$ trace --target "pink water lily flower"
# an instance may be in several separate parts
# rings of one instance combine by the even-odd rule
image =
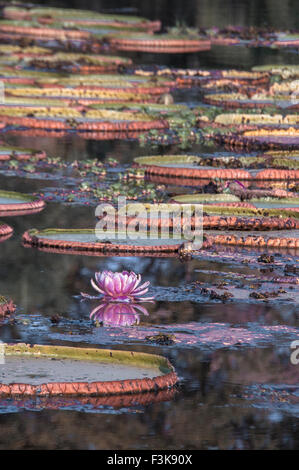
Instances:
[[[90,317],[93,320],[101,322],[103,326],[118,327],[125,327],[134,325],[138,325],[140,321],[140,314],[148,315],[147,309],[141,305],[128,303],[118,302],[102,302],[91,312]]]
[[[103,271],[95,273],[95,280],[91,279],[91,284],[98,293],[104,296],[104,299],[111,301],[123,302],[142,301],[152,301],[154,297],[140,297],[148,291],[149,281],[146,282],[140,285],[141,281],[141,275],[126,271],[120,272]],[[99,298],[90,296],[87,294],[81,293],[82,296],[86,298]]]

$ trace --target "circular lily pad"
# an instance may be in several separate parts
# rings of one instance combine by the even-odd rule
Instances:
[[[20,127],[60,130],[95,131],[108,132],[122,132],[143,131],[153,129],[163,129],[169,127],[168,121],[142,112],[116,111],[112,109],[90,110],[84,112],[77,108],[63,107],[19,106],[15,105],[7,106],[3,104],[0,108],[0,119],[8,125]]]
[[[0,77],[3,82],[7,83],[11,83],[29,85],[33,85],[36,81],[49,79],[49,80],[61,78],[60,74],[53,72],[48,72],[42,71],[17,69],[12,67],[0,67]]]
[[[122,111],[141,112],[154,116],[158,115],[166,117],[181,112],[188,111],[188,106],[181,104],[170,104],[150,103],[128,102],[125,101],[121,102],[116,102],[118,103],[109,102],[109,109],[114,110]],[[90,104],[89,109],[104,109],[108,106],[104,104]]]
[[[124,15],[108,14],[102,14],[98,12],[78,9],[72,9],[40,7],[28,7],[24,8],[19,6],[6,6],[3,11],[4,18],[15,20],[34,20],[43,23],[51,24],[54,22],[60,22],[65,25],[70,24],[77,25],[81,27],[89,25],[100,27],[125,29],[144,30],[150,32],[158,31],[161,27],[161,23],[159,20],[155,21],[151,21],[141,17]]]
[[[223,143],[230,147],[238,147],[252,149],[285,149],[290,150],[299,148],[299,130],[298,126],[290,126],[286,129],[282,127],[271,127],[270,126],[256,129],[242,130],[235,132],[230,132],[229,129],[225,132],[221,132],[214,134],[213,138],[218,142],[223,144]]]
[[[198,193],[193,194],[188,194],[178,195],[172,198],[176,202],[183,204],[199,204],[222,203],[233,203],[231,202],[240,203],[240,198],[232,194],[226,193],[218,194]]]
[[[132,63],[131,59],[123,57],[94,54],[94,55],[83,54],[72,52],[58,52],[54,54],[26,60],[28,66],[41,70],[43,69],[69,72],[86,73],[108,73],[117,71],[119,66],[127,66]]]
[[[201,239],[202,233],[202,224],[203,222],[201,206],[194,205],[193,207],[168,203],[153,204],[149,203],[145,203],[140,207],[134,203],[129,203],[113,215],[107,214],[103,217],[101,214],[96,217],[110,226],[115,226],[119,230],[126,230],[134,235],[135,231],[147,234],[150,239],[153,237],[162,240],[165,238],[165,244],[167,241],[167,237],[171,236],[170,241],[176,240],[181,242],[181,248],[187,241],[187,239],[195,241],[195,237]],[[154,234],[151,230],[155,230]]]
[[[0,382],[0,396],[46,396],[69,395],[95,396],[147,392],[154,390],[165,389],[174,385],[178,380],[173,367],[166,358],[155,355],[136,352],[89,348],[21,344],[4,344],[5,362],[5,367],[1,369]]]
[[[278,114],[267,114],[263,113],[257,114],[235,113],[226,113],[217,115],[214,120],[215,124],[220,124],[228,126],[243,125],[294,125],[299,124],[299,116],[296,114],[290,114],[286,115]]]
[[[24,149],[7,145],[0,145],[0,162],[9,160],[14,159],[21,161],[25,160],[29,160],[33,159],[38,160],[45,159],[47,154],[43,151],[38,151],[30,149]]]
[[[298,48],[299,46],[299,34],[294,34],[278,33],[277,35],[277,39],[273,42],[273,46],[280,47],[293,47]]]
[[[162,53],[177,53],[196,52],[208,50],[211,48],[211,42],[196,36],[178,36],[170,34],[156,35],[148,35],[140,33],[139,34],[123,35],[114,36],[110,35],[108,36],[111,46],[118,50],[131,51],[153,52]]]
[[[268,65],[256,66],[252,68],[253,71],[260,72],[267,72],[274,75],[279,75],[283,77],[284,78],[294,78],[299,77],[299,65],[291,64],[279,65],[281,64],[276,64],[274,65]]]
[[[49,27],[45,25],[38,26],[32,22],[28,21],[8,21],[2,20],[0,24],[0,32],[12,36],[16,35],[16,36],[41,39],[54,39],[63,41],[66,40],[86,40],[91,38],[91,34],[88,32],[70,28],[68,29],[60,27]]]
[[[218,233],[214,233],[205,234],[205,242],[206,246],[210,245],[210,248],[214,244],[238,246],[253,248],[284,248],[299,249],[299,231],[294,229],[291,233],[292,236],[284,236],[279,232],[271,232],[271,235],[267,232],[262,231],[255,235],[250,235],[246,232],[242,233],[242,232],[217,234]]]
[[[241,169],[230,169],[212,168],[200,166],[201,158],[196,156],[176,155],[166,155],[168,156],[139,157],[135,158],[134,162],[143,167],[145,167],[145,173],[151,178],[152,176],[167,177],[187,179],[201,180],[218,178],[225,179],[235,179],[250,180],[251,176],[248,171]]]
[[[219,203],[204,205],[203,210],[207,215],[216,214],[220,216],[225,216],[229,215],[237,218],[237,216],[251,216],[261,218],[269,219],[271,220],[266,220],[264,226],[272,230],[277,229],[278,225],[281,229],[289,229],[293,230],[297,225],[297,221],[293,220],[299,218],[298,207],[293,207],[289,204],[284,204],[280,202],[275,203],[263,202],[263,198],[253,204],[243,203]]]
[[[91,74],[87,75],[73,74],[67,77],[55,78],[47,77],[36,80],[36,84],[46,87],[75,87],[82,93],[85,91],[90,93],[108,89],[115,90],[115,92],[124,91],[133,91],[139,94],[141,93],[145,94],[146,93],[157,95],[168,92],[171,86],[175,86],[175,82],[163,77],[158,77],[154,80],[146,77],[139,77],[135,75],[125,75]]]
[[[243,231],[280,230],[295,230],[299,229],[299,218],[266,216],[266,211],[260,211],[253,206],[249,212],[254,213],[250,216],[246,216],[242,214],[242,210],[248,211],[248,206],[244,206],[240,203],[236,206],[228,206],[231,212],[229,215],[223,215],[222,210],[227,206],[213,206],[209,215],[209,206],[199,206],[191,202],[191,207],[187,204],[188,215],[190,218],[190,227],[193,236],[197,235],[202,236],[202,229],[209,230],[239,230]],[[160,233],[166,232],[174,233],[174,231],[184,233],[185,222],[184,219],[184,204],[146,204],[146,213],[139,214],[136,220],[135,215],[131,215],[134,210],[134,204],[127,206],[125,214],[119,212],[113,217],[105,216],[105,222],[111,224],[115,223],[116,227],[130,227],[138,223],[139,230],[148,231],[154,228]],[[233,214],[236,207],[239,214]]]
[[[299,104],[294,100],[290,97],[282,95],[272,95],[265,93],[261,93],[250,96],[245,93],[218,93],[216,94],[211,94],[203,96],[203,101],[208,104],[217,106],[221,106],[227,108],[249,108],[257,109],[255,108],[278,107],[284,109],[299,109]]]
[[[7,191],[0,191],[0,216],[4,216],[23,215],[31,214],[39,212],[45,208],[45,203],[44,201],[33,196],[28,195],[20,193]]]
[[[41,87],[36,86],[24,87],[10,85],[6,87],[6,97],[12,97],[19,98],[19,105],[23,106],[20,97],[35,99],[35,107],[43,104],[36,101],[41,98],[48,101],[48,106],[51,106],[51,102],[61,107],[70,104],[76,104],[85,105],[107,103],[111,102],[118,103],[124,101],[135,101],[145,103],[158,100],[161,94],[168,90],[168,88],[159,87],[139,88],[130,87],[120,88],[105,85],[96,87],[92,86],[64,87],[57,85]]]
[[[97,238],[95,229],[47,229],[39,231],[35,229],[31,229],[23,234],[23,245],[28,246],[37,247],[41,249],[53,249],[67,251],[70,253],[85,254],[92,253],[96,255],[106,254],[119,254],[128,253],[141,254],[145,256],[152,253],[156,254],[163,253],[178,253],[181,247],[190,240],[185,240],[181,238],[150,238],[148,233],[144,233],[143,239],[138,231],[140,238],[137,238],[136,234],[132,233],[131,236],[121,232],[117,233],[106,231],[104,239]]]

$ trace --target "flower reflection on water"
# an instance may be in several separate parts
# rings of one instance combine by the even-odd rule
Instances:
[[[140,321],[140,315],[147,315],[149,314],[146,308],[139,304],[132,303],[114,302],[101,302],[97,307],[93,309],[89,317],[94,320],[103,324],[103,326],[121,327],[125,327],[129,326],[138,325]]]

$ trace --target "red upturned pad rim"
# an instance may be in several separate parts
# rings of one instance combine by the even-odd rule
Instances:
[[[31,160],[32,158],[36,159],[41,160],[45,159],[47,157],[46,152],[42,151],[38,151],[20,148],[20,149],[13,147],[9,148],[9,146],[2,146],[6,148],[2,152],[1,148],[1,143],[0,146],[0,161],[7,161],[13,159],[20,161],[24,161]],[[8,153],[3,153],[3,152],[7,152]]]
[[[161,28],[161,20],[149,21],[145,21],[147,22],[142,21],[134,23],[124,22],[115,20],[113,21],[106,21],[101,23],[98,19],[80,19],[72,18],[71,22],[75,24],[78,23],[79,27],[83,25],[89,26],[95,25],[118,28],[127,29],[125,30],[136,29],[143,29],[145,32],[152,33],[159,31]],[[28,18],[29,22],[31,19],[29,16]]]
[[[155,119],[151,121],[141,121],[121,122],[117,122],[113,123],[109,122],[93,122],[79,123],[77,126],[77,130],[100,131],[109,132],[113,131],[118,132],[129,131],[127,132],[136,131],[144,131],[154,129],[165,129],[169,127],[168,121],[164,119]]]
[[[199,158],[195,156],[177,155],[168,155],[164,157],[157,156],[147,157],[149,156],[135,158],[134,163],[139,167],[145,168],[145,175],[151,179],[153,176],[173,178],[177,180],[181,179],[188,180],[196,180],[197,185],[199,180],[219,178],[223,179],[252,180],[252,174],[246,170],[240,169],[205,168],[200,168],[199,166],[189,167],[187,166],[194,163]],[[180,164],[183,166],[177,167],[171,166],[174,164]]]
[[[101,361],[107,363],[117,363],[133,365],[157,366],[163,374],[152,378],[121,380],[88,382],[52,382],[35,385],[23,383],[0,384],[0,396],[34,396],[42,397],[57,396],[98,396],[132,394],[167,389],[174,386],[178,382],[178,378],[173,367],[167,359],[161,356],[137,352],[89,348],[42,345],[29,345],[22,343],[17,344],[5,344],[4,350],[6,355],[68,359]]]
[[[84,139],[93,140],[116,140],[137,139],[142,131],[138,131],[118,132],[86,132],[80,131],[79,136]],[[9,130],[10,135],[22,135],[26,137],[53,137],[58,138],[65,137],[69,132],[65,130],[61,130],[51,129],[51,130],[35,128],[36,129],[27,129],[25,130],[21,129],[17,129]]]
[[[116,252],[113,253],[104,251],[102,252],[91,252],[84,249],[68,249],[58,248],[39,246],[35,247],[37,250],[46,253],[62,254],[71,255],[77,255],[99,257],[115,256],[128,257],[132,257],[132,252],[122,252],[119,254]],[[150,252],[146,253],[142,252],[134,252],[134,257],[139,257],[160,258],[179,258],[179,250],[176,252]],[[26,248],[33,246],[23,241],[23,246]]]
[[[80,74],[106,73],[109,72],[117,72],[120,64],[115,64],[111,63],[111,64],[108,63],[104,65],[86,65],[78,64],[74,65],[70,64],[62,64],[59,62],[55,63],[53,62],[49,62],[48,65],[44,59],[40,61],[36,60],[31,64],[37,69],[49,69],[56,70],[60,69],[65,70],[76,73],[80,72]]]
[[[264,135],[264,140],[262,134],[260,137],[252,135],[251,137],[243,134],[249,131],[241,131],[237,134],[232,133],[230,134],[217,134],[213,135],[213,139],[219,144],[223,144],[229,147],[237,147],[252,150],[266,150],[273,149],[290,150],[295,150],[299,148],[299,137],[290,135],[289,136],[277,135],[277,138],[272,141],[270,140],[267,141],[267,134]],[[271,139],[271,129],[269,129],[269,136]],[[285,137],[285,140],[282,139]]]
[[[0,197],[8,198],[19,199],[26,202],[14,203],[0,203],[0,215],[5,216],[24,215],[36,213],[41,211],[45,208],[46,204],[42,199],[39,199],[29,195],[15,192],[7,191],[0,191]]]
[[[84,62],[81,64],[87,66],[92,65],[98,66],[103,64],[112,65],[110,64],[117,65],[127,65],[132,64],[132,59],[126,58],[119,56],[113,56],[101,54],[94,55],[90,55],[93,59],[98,61],[98,63],[92,63]],[[72,64],[73,62],[77,62],[87,57],[84,53],[78,52],[73,53],[71,52],[59,52],[51,56],[52,58],[51,63],[53,63],[53,59],[55,59],[55,63],[68,63]],[[45,58],[40,58],[40,63],[44,62],[48,63],[51,57],[45,56]]]
[[[147,165],[143,164],[142,167],[146,166],[145,167],[145,174],[151,176],[151,175],[160,176],[165,176],[177,178],[204,179],[213,179],[217,178],[226,179],[234,179],[251,180],[252,178],[251,174],[248,171],[240,169],[210,169],[188,168],[183,168],[161,167],[154,165]]]
[[[255,247],[268,248],[299,248],[299,238],[289,237],[271,237],[267,238],[261,235],[249,235],[245,237],[233,235],[228,235],[224,234],[214,235],[205,234],[205,244],[208,245],[213,246],[213,244],[220,245],[229,245],[246,247],[250,247],[257,248]]]
[[[144,131],[154,129],[165,129],[169,127],[168,121],[164,119],[154,119],[151,121],[136,121],[114,122],[96,121],[78,122],[74,121],[74,125],[68,124],[68,119],[62,120],[35,118],[21,117],[17,117],[2,115],[0,109],[0,119],[4,121],[8,125],[23,127],[44,129],[88,131],[113,132],[121,132]]]
[[[84,31],[60,29],[56,28],[34,27],[19,26],[0,23],[0,31],[4,33],[20,35],[27,36],[31,36],[41,38],[66,39],[91,39],[91,33]]]
[[[262,208],[247,202],[219,202],[211,203],[197,197],[204,196],[204,192],[199,194],[190,194],[174,196],[168,203],[192,205],[196,207],[197,204],[203,205],[203,212],[204,216],[218,216],[222,218],[217,221],[217,219],[207,219],[204,223],[204,228],[209,228],[209,223],[211,231],[217,229],[232,230],[240,230],[244,231],[249,230],[297,230],[298,226],[298,221],[297,212],[299,212],[299,207],[294,206],[288,207],[279,207],[281,199],[277,194],[277,203],[275,207]],[[244,191],[244,197],[246,198],[246,191]],[[217,195],[210,194],[212,197]],[[245,226],[248,225],[248,230]],[[249,194],[251,191],[247,191]]]
[[[193,186],[197,187],[199,186],[203,186],[207,184],[208,179],[187,178],[177,177],[177,178],[167,175],[169,176],[162,176],[154,174],[148,174],[145,172],[147,180],[154,183],[167,185],[167,184],[171,185],[180,186],[188,186],[192,187]],[[247,181],[246,183],[245,181],[244,186],[248,185]],[[211,180],[215,179],[211,177],[210,180]]]
[[[177,85],[185,87],[188,86],[194,86],[197,84],[200,86],[210,83],[214,83],[215,86],[209,89],[217,89],[221,83],[217,84],[217,82],[227,82],[230,86],[234,86],[236,88],[241,88],[241,90],[243,86],[256,86],[267,85],[269,82],[269,75],[255,79],[251,78],[244,78],[240,79],[236,78],[225,77],[219,76],[221,77],[213,76],[208,77],[202,77],[198,76],[190,77],[189,76],[183,77],[177,77],[176,80]],[[208,89],[205,86],[204,89]]]
[[[203,102],[210,105],[225,108],[245,108],[250,109],[263,108],[272,107],[274,106],[274,102],[258,100],[254,101],[249,99],[244,102],[240,100],[229,100],[231,99],[221,100],[213,99],[213,94],[209,95],[205,95],[202,99]],[[299,104],[294,103],[289,105],[285,109],[291,110],[295,110],[299,109]]]
[[[47,238],[47,235],[77,235],[95,235],[95,229],[47,229],[39,231],[36,229],[32,229],[24,232],[22,239],[24,246],[28,246],[42,248],[62,250],[68,250],[68,253],[75,253],[82,254],[86,253],[102,254],[106,255],[109,254],[114,255],[126,253],[134,253],[134,257],[138,253],[145,256],[152,253],[156,254],[165,253],[178,253],[187,240],[177,240],[177,243],[151,245],[147,244],[142,245],[141,243],[137,244],[111,243],[97,241],[93,242],[89,242],[66,240],[62,240],[51,238]],[[109,233],[106,237],[109,238]]]
[[[205,51],[210,49],[210,47],[202,47],[204,46],[198,47],[195,46],[191,47],[186,47],[188,46],[182,47],[168,47],[166,46],[162,47],[155,46],[157,47],[151,46],[143,46],[139,45],[139,46],[117,45],[118,46],[113,46],[119,51],[133,51],[140,52],[163,53],[189,53]]]
[[[298,180],[299,178],[299,170],[293,170],[273,169],[264,169],[257,173],[256,177],[254,177],[258,180],[290,180],[288,179],[294,180]]]
[[[16,306],[11,299],[6,299],[5,297],[1,296],[0,297],[0,318],[11,314],[15,312]]]
[[[281,217],[248,216],[228,215],[215,215],[203,215],[202,220],[202,225],[204,230],[232,230],[249,231],[294,230],[299,229],[299,220],[288,217],[283,218]],[[158,216],[155,218],[138,218],[139,229],[148,230],[153,226],[160,230],[164,228],[168,229],[172,232],[174,224],[173,218],[172,217],[164,219]],[[136,220],[134,216],[130,217],[130,216],[123,217],[118,214],[115,218],[111,219],[109,216],[105,216],[105,221],[107,222],[115,220],[116,228],[119,222],[123,226],[125,222],[127,226],[131,226],[134,221]],[[198,222],[193,215],[190,221],[190,226],[193,231],[196,227]],[[183,230],[184,221],[181,218],[181,225]],[[175,222],[177,229],[177,218]]]
[[[118,140],[137,139],[143,131],[139,130],[140,131],[127,131],[119,132],[113,131],[107,132],[101,131],[103,132],[90,132],[92,131],[86,132],[80,131],[79,136],[84,139],[93,140]]]
[[[33,36],[27,35],[29,36],[25,36],[26,39],[29,44],[35,44],[39,45],[44,46],[44,44],[51,40],[56,42],[56,44],[60,46],[64,44],[67,48],[72,41],[80,41],[81,49],[85,49],[88,45],[92,51],[97,53],[102,51],[101,45],[97,42],[93,43],[91,42],[91,38],[83,39],[76,39],[64,36],[56,37],[51,37],[43,36],[45,37],[31,35]],[[0,31],[0,42],[8,44],[14,44],[18,45],[24,41],[24,34],[9,33]]]
[[[168,93],[175,82],[171,83],[171,81],[169,85],[165,83],[165,86],[135,86],[133,83],[132,86],[119,86],[115,87],[111,86],[91,85],[79,85],[71,87],[76,91],[84,91],[115,92],[117,99],[117,93],[130,93],[146,95],[160,95],[164,93]],[[48,88],[58,88],[62,90],[65,88],[64,85],[58,84],[53,85],[49,82],[44,81],[43,83],[38,83],[39,87],[47,89]],[[67,99],[75,100],[77,97],[71,97]],[[58,98],[60,99],[60,95]]]
[[[197,52],[209,50],[211,48],[211,44],[210,40],[204,40],[170,39],[161,39],[153,36],[153,39],[123,38],[109,38],[110,45],[114,47],[118,50],[136,51],[151,52],[169,53],[192,52]]]
[[[32,78],[13,77],[6,77],[0,76],[1,81],[4,83],[9,83],[27,85],[32,85],[34,84],[36,80]]]
[[[16,128],[18,129],[9,129],[9,134],[12,135],[28,137],[52,137],[59,138],[64,137],[68,135],[68,132],[64,130],[47,130],[35,128],[36,129],[20,129]]]
[[[148,174],[145,172],[148,181],[160,184],[180,186],[188,186],[193,187],[191,186],[197,187],[206,185],[208,181],[213,181],[215,177],[213,175],[209,178],[204,178],[200,179],[194,178],[185,178],[177,177],[177,178],[170,176],[162,176],[154,174]],[[243,180],[242,183],[247,188],[250,184],[250,180]]]
[[[80,111],[80,106],[83,107],[91,105],[107,105],[108,108],[110,104],[120,104],[127,103],[129,106],[132,102],[128,99],[126,102],[124,98],[115,96],[115,98],[88,98],[74,97],[66,98],[57,96],[53,98],[51,97],[45,97],[49,102],[50,107],[52,99],[54,103],[58,100],[63,103],[72,107],[77,107]],[[156,104],[159,99],[159,96],[151,95],[146,96],[137,94],[134,99],[134,102],[140,104]],[[29,98],[39,100],[41,99],[37,96],[33,97]],[[17,98],[21,101],[22,96]],[[9,93],[6,94],[10,97],[9,94]]]
[[[159,20],[149,21],[149,20],[136,22],[132,22],[113,19],[109,20],[106,18],[102,20],[99,18],[73,18],[72,16],[71,21],[72,23],[80,25],[94,25],[115,27],[119,27],[123,29],[143,29],[149,32],[155,32],[161,30],[161,21]],[[32,21],[37,21],[42,24],[50,24],[58,19],[57,17],[48,15],[44,16],[40,15],[41,16],[31,15],[30,12],[30,8],[23,11],[7,11],[6,6],[3,11],[4,17],[7,19],[15,20]],[[90,11],[91,17],[94,12]]]

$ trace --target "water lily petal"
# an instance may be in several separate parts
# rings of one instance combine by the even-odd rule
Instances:
[[[134,289],[134,294],[137,293],[146,288],[150,285],[150,282],[148,281],[144,283],[136,289]]]
[[[105,293],[102,289],[101,290],[92,278],[90,281],[93,288],[100,293],[103,294]]]

